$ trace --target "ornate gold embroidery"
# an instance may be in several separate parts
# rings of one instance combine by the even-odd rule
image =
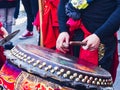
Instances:
[[[100,44],[100,45],[98,49],[99,59],[100,61],[103,57],[105,52],[104,45],[105,44]]]

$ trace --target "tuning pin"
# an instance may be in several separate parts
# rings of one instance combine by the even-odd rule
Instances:
[[[32,65],[34,66],[38,65],[40,62],[40,60],[38,60]]]
[[[50,72],[53,73],[58,70],[58,67],[57,66],[53,68]]]
[[[82,79],[83,84],[85,82],[87,81],[84,79]]]
[[[23,56],[20,56],[20,59],[23,60],[24,59]]]
[[[18,54],[14,55],[17,57],[20,55]]]
[[[35,61],[34,57],[33,59],[29,60],[28,62],[29,64]]]
[[[14,52],[19,53],[19,51],[17,50]]]
[[[110,85],[109,81],[108,83],[107,81],[107,85]]]
[[[12,50],[16,52],[18,50],[16,48],[12,48]]]
[[[52,69],[52,65],[48,65],[48,69]]]
[[[103,79],[103,82],[105,82],[105,79]]]
[[[12,48],[16,51],[18,50],[16,48]]]
[[[104,80],[107,82],[108,82],[108,79]]]
[[[23,59],[26,63],[27,59],[27,58],[23,58]]]
[[[48,71],[49,68],[47,67],[45,67],[45,71]]]
[[[13,50],[9,51],[14,55],[15,52]]]
[[[95,81],[92,81],[92,84],[95,84]]]
[[[113,82],[111,80],[110,85],[113,85]]]
[[[53,69],[49,72],[54,73],[56,71]]]
[[[66,74],[69,75],[72,73],[69,71],[67,71]]]
[[[20,55],[21,55],[21,52],[17,53]]]
[[[103,80],[100,78],[99,81],[100,82]]]
[[[43,65],[39,65],[39,69],[42,69],[43,67]]]
[[[63,76],[65,79],[68,75],[67,74],[63,74]]]
[[[58,69],[57,65],[55,68],[54,66],[54,70],[57,71]]]
[[[30,60],[32,58],[29,56],[25,59]]]
[[[19,58],[21,58],[20,54],[17,54],[17,58],[21,59]]]
[[[76,78],[75,81],[78,81],[76,82],[80,81],[80,78]]]
[[[46,66],[46,62],[43,62],[42,65],[45,66]]]
[[[99,79],[97,78],[93,79],[96,81]]]
[[[106,81],[104,84],[105,85],[107,85]]]
[[[24,56],[24,53],[21,53],[21,56]]]
[[[23,57],[26,58],[27,56],[25,53]]]
[[[84,79],[87,80],[88,80],[88,76],[85,76]]]
[[[70,78],[72,81],[74,77],[72,76],[70,76]]]
[[[87,83],[90,84],[91,82],[91,80],[87,80]]]
[[[10,50],[11,53],[15,53],[15,50],[13,49]]]
[[[58,72],[57,73],[58,76],[62,74],[60,71]]]
[[[77,73],[75,73],[74,72],[73,77],[77,77]]]
[[[80,73],[79,78],[82,79],[83,77],[82,73],[81,75]]]
[[[101,85],[104,85],[103,81],[102,83],[101,81]]]
[[[64,69],[61,69],[60,72],[63,73],[64,71]]]
[[[98,87],[100,84],[100,82],[98,80],[97,83]]]
[[[30,56],[26,56],[26,58],[24,58],[25,63],[26,61],[31,59],[31,57]]]
[[[13,55],[17,53],[13,50],[11,50],[11,52]]]
[[[89,80],[92,81],[93,79],[93,77],[90,77]]]
[[[13,49],[10,50],[11,53],[15,53],[15,50]]]
[[[20,59],[23,60],[24,58],[22,55]]]

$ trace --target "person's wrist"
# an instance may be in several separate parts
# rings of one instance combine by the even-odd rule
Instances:
[[[100,39],[98,35],[94,33],[93,35],[100,41]]]

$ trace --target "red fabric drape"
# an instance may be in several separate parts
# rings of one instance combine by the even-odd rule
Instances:
[[[0,69],[1,67],[5,62],[6,58],[4,54],[4,49],[1,45],[0,48]],[[4,38],[3,37],[4,32],[0,30],[0,39]],[[2,27],[2,23],[0,21],[0,29]]]
[[[79,54],[80,59],[82,59],[95,65],[98,65],[98,50],[91,51],[89,50],[85,50],[82,48],[80,48],[80,56]],[[88,33],[88,31],[84,26],[81,21],[82,20],[78,20],[74,21],[71,17],[67,22],[67,24],[70,28],[70,32],[71,32],[79,28],[81,28],[81,29],[84,33],[84,38],[85,38],[91,34],[89,31]],[[79,64],[79,61],[78,62]]]
[[[4,54],[4,49],[1,45],[0,47],[0,68],[1,68],[3,64],[4,64],[6,60],[6,56]]]
[[[55,47],[57,38],[59,34],[58,28],[59,30],[58,20],[57,13],[57,9],[59,2],[59,0],[46,0],[44,4],[43,11],[44,12],[43,15],[43,20],[42,25],[43,31],[42,29],[43,37],[43,45],[48,48],[52,48]],[[39,26],[40,24],[39,11],[38,13],[35,20],[33,24],[36,26]]]
[[[1,30],[2,25],[3,26],[1,22],[0,23],[0,39],[4,37],[3,36],[4,32],[2,31]]]

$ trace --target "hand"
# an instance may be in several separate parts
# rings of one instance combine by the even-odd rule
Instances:
[[[3,27],[1,27],[1,31],[3,32],[3,38],[6,38],[4,37],[8,36],[8,34],[7,30]]]
[[[56,48],[60,51],[64,53],[65,53],[70,50],[68,48],[69,46],[69,39],[70,37],[68,33],[67,32],[63,32],[61,33],[60,33],[56,42]],[[64,47],[64,45],[65,45],[65,46]]]
[[[81,47],[84,49],[87,50],[91,50],[92,51],[98,48],[100,43],[100,39],[99,38],[96,34],[91,34],[93,35],[90,35],[83,40],[82,42],[86,43],[86,45]]]

